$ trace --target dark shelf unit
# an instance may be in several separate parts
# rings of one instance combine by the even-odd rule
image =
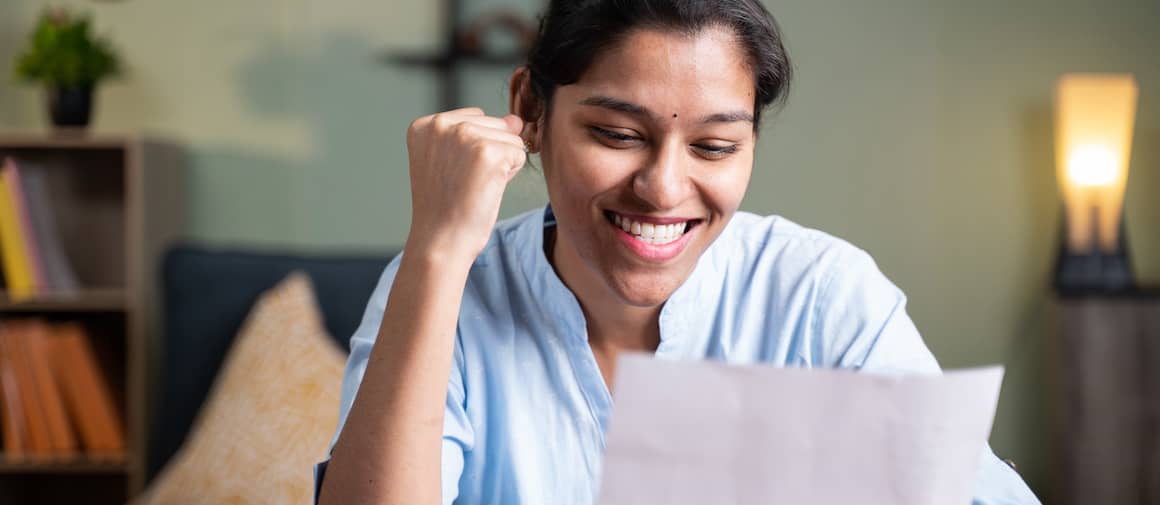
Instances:
[[[53,209],[59,220],[62,246],[81,283],[81,290],[72,294],[44,293],[27,300],[13,301],[0,290],[0,319],[38,318],[50,321],[76,321],[85,326],[124,426],[126,449],[124,454],[98,460],[80,453],[69,456],[33,456],[13,457],[0,450],[0,503],[70,504],[75,503],[122,505],[141,492],[144,486],[149,377],[156,373],[149,368],[158,311],[155,273],[162,250],[172,242],[180,229],[181,209],[178,151],[171,144],[134,135],[92,135],[77,131],[59,130],[50,132],[0,131],[0,157],[13,156],[20,163],[34,164],[46,171]]]
[[[433,71],[438,75],[440,90],[439,110],[449,110],[461,106],[462,79],[459,71],[461,66],[472,64],[515,67],[525,62],[525,55],[519,52],[507,54],[492,54],[463,47],[462,41],[463,5],[462,0],[444,0],[443,35],[443,49],[435,52],[386,52],[379,59],[386,64]]]
[[[1045,347],[1050,410],[1049,430],[1052,452],[1050,502],[1062,505],[1099,503],[1160,504],[1160,290],[1153,286],[1118,292],[1056,293],[1051,316],[1052,329]]]

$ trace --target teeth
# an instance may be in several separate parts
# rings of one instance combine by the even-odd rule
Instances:
[[[665,244],[676,240],[685,234],[688,228],[688,222],[664,225],[649,223],[636,222],[617,214],[613,213],[612,220],[614,224],[643,242],[651,244]]]

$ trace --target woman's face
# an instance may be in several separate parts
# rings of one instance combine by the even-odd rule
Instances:
[[[557,88],[542,139],[542,158],[549,195],[558,223],[553,261],[562,278],[573,290],[604,291],[621,303],[639,307],[659,307],[689,276],[701,255],[722,231],[742,201],[751,173],[756,136],[753,122],[755,81],[743,52],[730,29],[707,28],[695,35],[649,30],[635,30],[616,47],[598,56],[577,83]]]

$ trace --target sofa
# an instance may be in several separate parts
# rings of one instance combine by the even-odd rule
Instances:
[[[327,332],[342,349],[349,351],[348,340],[359,324],[367,302],[383,270],[397,252],[300,255],[282,253],[208,248],[194,245],[178,245],[164,255],[161,267],[163,318],[158,367],[159,371],[148,438],[147,479],[152,480],[163,466],[172,458],[188,435],[200,408],[205,401],[230,346],[258,297],[293,271],[303,271],[310,276]]]

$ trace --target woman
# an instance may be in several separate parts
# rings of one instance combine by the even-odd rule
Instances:
[[[938,367],[904,310],[905,298],[877,269],[867,254],[845,242],[775,217],[764,218],[737,211],[748,184],[762,111],[786,95],[791,69],[776,24],[758,0],[552,0],[528,63],[511,76],[511,115],[498,119],[471,108],[416,119],[407,133],[413,201],[412,225],[403,254],[386,269],[351,345],[342,405],[342,423],[329,463],[318,467],[322,503],[593,504],[618,353],[644,350],[663,356],[794,366],[937,372]],[[525,162],[528,151],[540,153],[551,205],[496,225],[504,187]],[[1038,502],[1014,472],[985,449],[981,460],[976,501],[987,504]]]

